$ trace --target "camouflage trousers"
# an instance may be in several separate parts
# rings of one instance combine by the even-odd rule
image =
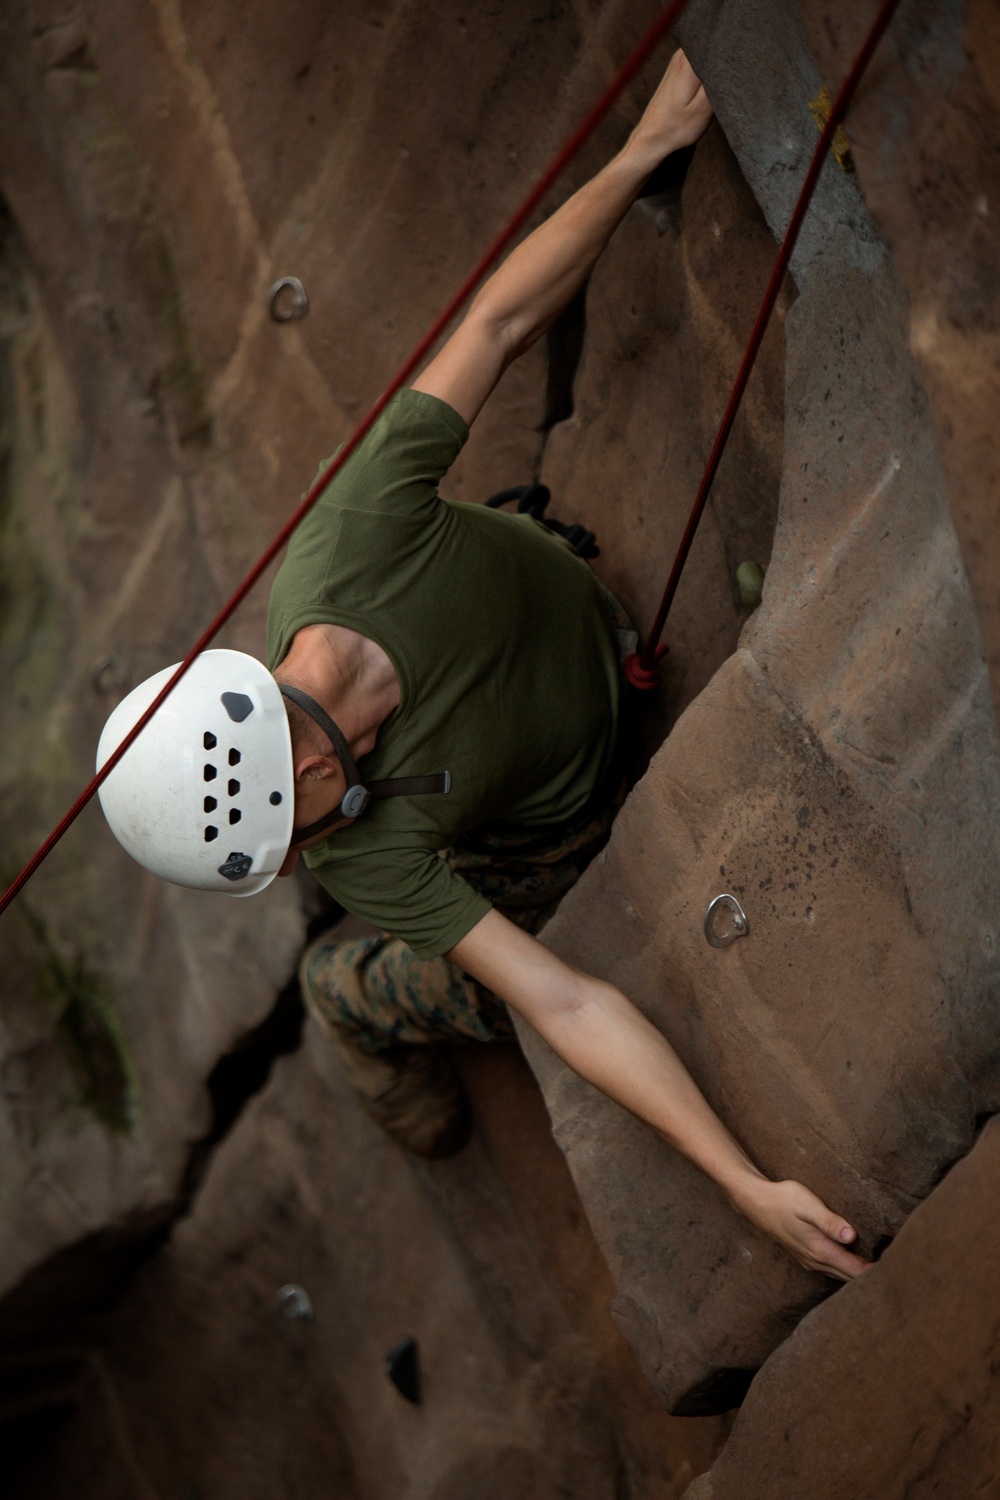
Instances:
[[[320,1019],[350,1032],[361,1049],[374,1053],[391,1046],[442,1041],[483,1041],[514,1036],[507,1009],[496,996],[446,958],[419,959],[404,941],[383,935],[338,942],[335,930],[308,950],[300,970],[305,999]],[[479,830],[442,855],[450,866],[509,920],[536,935],[606,841],[625,794],[625,778],[614,777],[613,791],[572,823],[559,829],[533,830],[498,827]]]

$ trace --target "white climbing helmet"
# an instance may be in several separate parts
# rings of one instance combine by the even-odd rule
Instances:
[[[216,649],[201,654],[98,791],[103,811],[119,843],[145,868],[175,884],[245,897],[263,889],[275,878],[290,845],[294,813],[294,774],[289,723],[278,684],[259,660],[239,651]],[[177,669],[170,666],[139,685],[117,706],[106,723],[98,746],[97,767],[102,766]]]

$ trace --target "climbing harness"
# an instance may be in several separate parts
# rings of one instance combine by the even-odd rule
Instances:
[[[659,684],[659,662],[668,650],[660,640],[693,540],[774,307],[803,222],[828,153],[859,82],[900,1],[885,0],[827,116],[785,234],[753,331],[721,422],[656,615],[645,644],[623,664],[627,682],[641,690],[651,690]]]
[[[684,10],[687,0],[669,0],[600,97],[578,126],[383,392],[233,594],[178,666],[171,670],[159,691],[0,899],[1,916],[70,827],[259,580],[397,392],[410,379],[451,322]],[[653,687],[657,679],[656,662],[665,649],[658,644],[669,607],[756,354],[828,146],[858,82],[899,1],[887,0],[836,100],[821,137],[786,236],[764,304],[713,450],[664,598],[645,647],[627,660],[625,673],[635,686]]]

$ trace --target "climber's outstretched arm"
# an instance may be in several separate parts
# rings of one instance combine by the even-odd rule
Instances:
[[[500,996],[525,1018],[572,1069],[648,1124],[718,1183],[736,1208],[808,1268],[847,1281],[865,1270],[866,1262],[845,1248],[857,1238],[852,1227],[799,1182],[772,1182],[758,1170],[716,1116],[668,1042],[617,989],[567,965],[535,939],[493,910],[448,954],[453,961]]]
[[[703,89],[682,52],[675,53],[660,84],[624,149],[597,175],[516,248],[478,294],[462,324],[418,378],[413,387],[444,399],[471,424],[509,363],[531,346],[546,330],[587,279],[603,249],[650,174],[668,154],[694,142],[706,128],[712,113]]]

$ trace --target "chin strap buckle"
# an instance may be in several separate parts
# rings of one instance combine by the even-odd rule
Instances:
[[[364,786],[359,783],[349,787],[345,793],[340,805],[341,812],[344,816],[352,819],[362,815],[370,800],[370,793]]]

